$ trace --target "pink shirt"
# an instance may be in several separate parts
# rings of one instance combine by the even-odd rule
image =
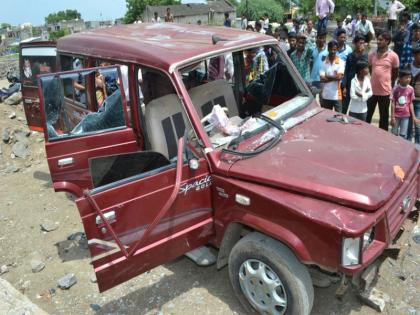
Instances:
[[[379,60],[377,56],[377,52],[373,52],[369,54],[368,58],[369,64],[372,68],[371,78],[371,82],[373,95],[384,96],[390,95],[392,91],[392,84],[391,80],[392,70],[399,67],[399,59],[397,54],[391,50],[388,50]]]
[[[405,87],[398,85],[396,86],[395,86],[392,92],[391,100],[394,102],[395,106],[395,117],[399,118],[410,117],[410,105],[412,102],[414,98],[414,89],[409,84]]]

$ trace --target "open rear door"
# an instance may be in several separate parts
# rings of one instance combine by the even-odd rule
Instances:
[[[137,137],[128,120],[125,95],[120,71],[118,66],[112,66],[57,73],[39,76],[39,91],[42,119],[42,124],[44,129],[46,153],[53,184],[56,191],[65,191],[81,197],[84,190],[93,187],[92,179],[89,169],[89,159],[102,156],[139,151],[141,149],[137,141]],[[114,86],[109,86],[106,82],[111,82]]]
[[[171,163],[168,159],[158,152],[140,152],[134,157],[138,162],[127,163],[126,168],[135,163],[139,174],[110,183],[111,176],[104,176],[105,173],[117,174],[109,171],[113,165],[119,165],[118,156],[103,159],[99,158],[92,173],[97,180],[107,178],[105,185],[86,192],[76,201],[86,233],[100,292],[102,292],[183,254],[207,243],[214,234],[211,192],[211,178],[206,160],[201,158],[197,169],[192,170],[183,160],[182,143],[178,143],[178,152],[176,161]]]
[[[32,43],[24,43],[20,45],[20,57],[19,61],[20,65],[21,88],[22,92],[24,109],[28,126],[31,130],[39,131],[43,131],[43,126],[41,117],[40,104],[37,85],[37,75],[56,72],[57,63],[56,52],[56,42],[34,42]]]

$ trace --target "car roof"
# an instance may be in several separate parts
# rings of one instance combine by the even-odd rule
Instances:
[[[57,43],[57,48],[60,52],[99,57],[105,59],[114,59],[146,65],[169,71],[178,65],[187,63],[205,55],[209,55],[230,49],[241,48],[258,45],[264,45],[276,43],[275,38],[254,32],[245,31],[232,28],[171,23],[142,23],[140,24],[129,24],[91,30],[73,34],[59,39]],[[223,39],[214,44],[212,39],[216,37]]]

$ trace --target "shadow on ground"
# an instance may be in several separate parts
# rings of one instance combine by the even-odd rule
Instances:
[[[53,188],[53,186],[51,178],[50,173],[45,172],[41,171],[34,171],[33,175],[34,179],[36,179],[44,182],[43,185],[44,188]],[[75,196],[69,193],[65,192],[66,198],[71,201],[75,201]]]
[[[36,179],[44,182],[43,185],[43,187],[48,188],[52,188],[52,182],[50,174],[42,171],[37,171],[39,170],[35,171],[34,171],[33,175],[34,179]]]
[[[232,313],[240,314],[244,314],[244,310],[236,298],[229,282],[228,267],[218,271],[214,265],[210,267],[199,267],[185,257],[163,266],[174,274],[164,276],[154,283],[128,294],[121,298],[110,302],[104,305],[98,310],[97,314],[107,314],[117,312],[143,314],[150,313],[151,309],[160,310],[164,305],[194,288],[203,288],[216,298],[225,303]],[[338,285],[332,285],[331,287],[323,289],[315,289],[315,300],[312,315],[338,314],[343,315],[349,314],[353,311],[359,311],[361,306],[353,291],[349,290],[342,301],[337,300],[334,294]],[[192,314],[200,310],[200,305],[199,301],[195,302],[189,298],[181,303],[186,303],[185,308],[188,309],[188,305],[193,304],[193,309],[187,313]],[[209,309],[203,309],[201,313],[204,314],[208,313]],[[208,302],[202,306],[208,308]],[[179,299],[174,303],[178,304]],[[218,310],[211,310],[216,313]]]
[[[84,232],[78,232],[72,234],[68,236],[67,240],[64,240],[57,243],[54,245],[56,246],[58,255],[63,262],[82,259],[91,257],[88,248],[88,243]]]

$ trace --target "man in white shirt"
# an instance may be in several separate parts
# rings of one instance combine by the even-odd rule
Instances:
[[[160,23],[160,17],[158,16],[158,12],[154,12],[154,18],[150,21],[153,23]]]
[[[375,33],[372,22],[369,20],[367,20],[367,14],[363,12],[361,19],[361,21],[357,23],[355,33],[361,35],[365,38],[365,42],[369,45],[367,46],[370,47],[370,41],[374,38],[375,34]]]
[[[263,28],[265,31],[266,33],[269,27],[269,18],[267,13],[265,13],[264,16],[263,24]]]
[[[400,1],[396,0],[391,0],[389,3],[388,12],[387,10],[388,16],[388,30],[391,34],[392,37],[394,32],[396,28],[396,22],[398,13],[399,13],[405,9],[405,7]]]
[[[320,74],[320,78],[323,85],[321,94],[322,96],[321,107],[329,109],[333,109],[340,114],[342,110],[342,102],[341,79],[343,78],[345,67],[345,63],[336,55],[338,47],[337,41],[330,41],[328,44],[328,55],[321,67]]]

